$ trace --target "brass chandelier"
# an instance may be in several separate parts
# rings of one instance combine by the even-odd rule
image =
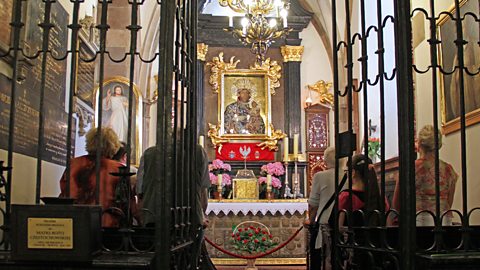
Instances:
[[[252,53],[256,55],[259,63],[263,62],[268,49],[276,39],[286,37],[292,29],[288,28],[287,16],[290,4],[287,0],[284,1],[280,0],[218,0],[221,7],[228,7],[235,12],[245,14],[241,21],[241,29],[234,28],[232,15],[229,16],[229,27],[224,30],[232,33],[234,37],[238,38],[244,45],[250,45]],[[271,12],[276,12],[276,16],[272,17],[268,19],[267,17]]]

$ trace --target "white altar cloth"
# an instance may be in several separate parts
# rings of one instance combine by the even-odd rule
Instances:
[[[294,201],[296,202],[289,201],[281,202],[281,200],[278,200],[274,202],[267,202],[269,201],[261,202],[227,202],[229,201],[221,202],[209,202],[206,212],[207,216],[208,215],[213,212],[216,216],[220,213],[227,215],[231,213],[236,215],[240,213],[246,215],[249,213],[255,215],[259,213],[266,215],[268,212],[274,215],[278,213],[282,215],[288,213],[292,215],[296,213],[303,215],[308,209],[308,204],[306,200],[302,201]]]

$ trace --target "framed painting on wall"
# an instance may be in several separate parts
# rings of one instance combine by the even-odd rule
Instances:
[[[226,63],[223,59],[223,53],[220,53],[218,57],[213,57],[213,60],[206,65],[210,67],[211,73],[209,82],[212,87],[213,92],[218,94],[218,120],[217,124],[209,124],[209,130],[208,134],[215,146],[220,148],[223,143],[231,142],[260,141],[259,146],[271,150],[277,150],[277,141],[286,135],[280,130],[274,130],[271,114],[271,96],[275,94],[275,90],[280,86],[281,68],[276,61],[266,60],[261,64],[256,63],[248,69],[237,69],[236,66],[239,61],[234,61],[234,57],[231,57],[230,62]]]
[[[130,83],[128,79],[123,77],[114,77],[104,81],[102,94],[100,98],[101,102],[101,106],[99,108],[98,100],[100,92],[98,87],[94,91],[95,98],[94,102],[95,112],[95,126],[98,126],[99,110],[102,109],[102,114],[101,127],[111,127],[118,136],[121,142],[128,142],[128,129],[130,126],[131,134],[131,164],[139,166],[139,162],[142,148],[142,117],[141,112],[143,111],[142,106],[143,102],[141,93],[135,84],[133,84],[132,109],[132,115],[130,124],[128,123],[129,115],[129,109],[128,104],[130,88]]]
[[[444,134],[448,134],[454,132],[460,129],[460,116],[461,114],[460,97],[462,78],[463,73],[463,83],[465,106],[466,125],[469,126],[480,122],[480,76],[478,73],[480,66],[480,48],[478,44],[479,37],[478,24],[472,14],[480,15],[480,2],[476,0],[464,0],[460,2],[460,15],[462,19],[463,39],[467,42],[463,48],[463,54],[464,68],[462,73],[458,67],[460,59],[458,53],[458,48],[455,42],[457,38],[456,21],[453,19],[457,17],[455,6],[449,10],[449,14],[445,14],[441,17],[437,26],[439,38],[442,42],[439,49],[439,57],[442,68],[444,72],[440,72],[442,125]]]

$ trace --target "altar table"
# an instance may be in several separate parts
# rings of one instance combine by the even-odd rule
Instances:
[[[210,200],[206,213],[210,222],[205,235],[217,245],[231,252],[236,252],[230,242],[231,241],[232,227],[244,221],[253,221],[260,222],[266,225],[273,236],[273,240],[280,244],[288,240],[297,230],[302,225],[307,215],[308,209],[308,204],[306,199],[298,199],[294,200],[224,200],[220,201],[216,200]],[[292,264],[306,264],[307,232],[304,228],[287,246],[261,259],[257,259],[256,264],[277,264],[281,265]],[[233,258],[216,249],[207,243],[207,248],[211,257],[215,264],[236,265],[245,264],[245,260]]]

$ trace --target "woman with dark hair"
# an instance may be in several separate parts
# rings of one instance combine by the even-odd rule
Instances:
[[[387,200],[381,197],[378,184],[377,177],[374,167],[370,159],[364,155],[359,154],[352,157],[351,163],[349,164],[352,174],[352,186],[351,190],[344,190],[339,195],[338,209],[349,211],[350,218],[346,218],[346,214],[343,211],[339,213],[339,227],[350,225],[353,227],[353,234],[354,242],[361,246],[366,246],[365,230],[360,227],[367,226],[377,226],[383,223],[378,215],[373,212],[378,211],[383,213],[389,208]],[[365,251],[359,250],[354,250],[351,262],[350,269],[358,269],[365,270],[373,269],[372,262],[368,258],[376,258],[375,254],[368,256]],[[369,238],[370,243],[378,244],[375,238],[375,234],[370,231]]]
[[[383,213],[388,207],[388,202],[381,197],[377,180],[377,176],[371,161],[364,155],[360,154],[354,156],[351,161],[352,179],[352,189],[342,191],[339,195],[339,202],[338,206],[339,210],[349,210],[351,204],[353,214],[351,226],[361,226],[365,225],[363,216],[356,210],[362,210],[366,215],[367,220],[374,220],[369,218],[373,211],[377,210]],[[339,222],[340,226],[346,226],[348,222],[345,222],[345,213],[341,212],[339,215]],[[350,197],[350,191],[352,195]]]

